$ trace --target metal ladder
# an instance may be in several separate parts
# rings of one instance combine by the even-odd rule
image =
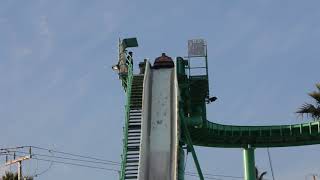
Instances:
[[[140,153],[141,131],[142,106],[143,79],[144,77],[143,75],[139,75],[137,76],[133,76],[132,87],[131,89],[130,106],[128,124],[128,128],[127,151],[126,158],[125,173],[125,179],[135,180],[138,179],[138,170]]]

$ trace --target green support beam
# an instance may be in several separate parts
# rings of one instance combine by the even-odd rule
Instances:
[[[187,123],[186,125],[185,120],[183,116],[184,115],[181,115],[183,113],[180,113],[181,125],[182,125],[183,130],[183,134],[185,138],[186,142],[188,146],[188,151],[190,150],[193,157],[194,161],[198,174],[200,178],[200,180],[204,180],[204,178],[200,165],[199,161],[198,161],[196,153],[193,146],[191,137],[188,130]]]
[[[244,166],[244,180],[256,180],[255,164],[254,149],[254,148],[249,145],[248,144],[248,148],[244,148],[243,150]]]

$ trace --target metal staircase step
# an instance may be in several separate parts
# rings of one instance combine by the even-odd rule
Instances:
[[[127,150],[130,151],[139,151],[140,148],[136,146],[132,147],[129,147],[128,145]]]
[[[136,163],[137,164],[139,160],[137,159],[135,160],[127,160],[127,163]]]
[[[130,117],[129,122],[141,122],[141,118],[131,118]]]
[[[134,172],[130,173],[126,173],[126,175],[138,175],[138,173]]]
[[[141,133],[141,131],[137,131],[133,132],[130,132],[128,135],[128,137],[136,137],[140,137]],[[129,136],[129,135],[130,135],[131,136]]]
[[[141,117],[142,116],[141,113],[129,113],[129,116],[132,117],[138,117],[136,116]]]
[[[132,116],[134,117],[130,117],[128,122],[141,122],[142,118],[141,116]]]
[[[129,111],[130,114],[142,114],[142,111],[134,110],[136,111]]]
[[[138,118],[133,118],[129,119],[128,123],[141,123],[142,118],[140,117],[136,117]]]
[[[137,155],[128,155],[127,159],[128,158],[133,158],[138,159],[139,158],[139,154],[135,154]]]
[[[137,176],[125,176],[125,179],[137,179]]]
[[[130,160],[133,161],[138,161],[139,160],[139,156],[135,156],[137,157],[130,157],[126,158],[126,159],[129,164]]]
[[[133,109],[132,111],[132,109],[128,112],[131,113],[142,113],[142,110],[140,109]]]
[[[133,171],[138,171],[138,169],[134,168],[136,169],[127,169]],[[137,172],[134,173],[137,174]],[[128,172],[128,174],[129,174],[129,173]]]
[[[129,122],[129,126],[140,126],[141,129],[141,122]]]
[[[130,125],[129,123],[129,129],[134,130],[141,130],[141,125]]]
[[[136,146],[140,144],[140,140],[139,142],[134,142],[130,141],[132,142],[128,142],[128,146],[131,145],[129,146],[134,145]]]

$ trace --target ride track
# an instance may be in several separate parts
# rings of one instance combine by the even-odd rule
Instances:
[[[246,126],[224,125],[211,122],[206,119],[206,104],[208,103],[209,93],[208,74],[202,75],[190,75],[190,60],[177,57],[175,65],[174,77],[178,80],[171,80],[169,87],[178,87],[178,93],[173,93],[176,97],[169,102],[177,105],[167,105],[178,108],[177,112],[178,116],[170,119],[179,127],[172,133],[175,137],[167,138],[168,142],[164,142],[172,147],[165,150],[169,153],[167,161],[164,155],[162,158],[156,157],[159,154],[149,151],[163,139],[159,138],[160,130],[152,137],[152,128],[146,128],[147,121],[155,122],[158,117],[154,115],[149,116],[145,114],[152,114],[159,106],[155,105],[156,109],[146,109],[151,106],[146,104],[145,99],[151,102],[154,107],[155,101],[160,99],[152,97],[160,93],[161,86],[152,88],[151,84],[155,84],[154,79],[150,78],[149,73],[151,65],[146,61],[146,73],[134,75],[131,63],[128,63],[128,74],[121,76],[123,86],[127,94],[126,123],[124,129],[124,148],[122,158],[122,163],[121,180],[130,179],[137,179],[141,180],[154,179],[158,176],[152,176],[152,173],[164,174],[156,171],[155,169],[161,168],[166,165],[173,168],[167,172],[171,176],[159,176],[157,179],[184,180],[184,149],[192,153],[198,172],[200,179],[204,179],[193,146],[215,147],[226,148],[243,148],[244,160],[244,180],[255,180],[255,174],[254,152],[255,148],[298,146],[320,144],[320,121],[291,125],[257,126]],[[130,126],[130,113],[133,107],[139,107],[141,114],[140,123],[138,127],[140,134],[133,137],[139,137],[135,144],[135,148],[136,156],[130,157]],[[130,163],[132,158],[136,159],[134,166]],[[139,94],[140,100],[136,101],[133,98]],[[125,48],[118,53],[126,53]],[[157,138],[159,142],[150,142]],[[131,56],[127,61],[133,61]],[[178,138],[179,143],[176,142],[175,138]],[[158,89],[157,94],[153,89]],[[167,109],[172,112],[172,107]],[[164,96],[172,96],[172,94],[168,94]],[[171,74],[172,71],[165,71]],[[159,78],[155,81],[162,81]],[[176,146],[171,146],[173,142]],[[145,175],[147,171],[149,175]]]

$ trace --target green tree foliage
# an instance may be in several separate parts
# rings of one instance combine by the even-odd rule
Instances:
[[[320,83],[316,83],[317,91],[313,91],[313,92],[307,94],[313,99],[314,99],[315,103],[316,104],[312,104],[306,103],[301,106],[296,113],[303,115],[310,116],[315,120],[320,119]]]
[[[14,180],[18,179],[18,177],[17,173],[8,172],[7,171],[3,177],[2,175],[2,180]]]
[[[18,180],[18,174],[16,173],[8,172],[7,171],[3,177],[2,175],[2,180]],[[24,179],[22,180],[33,180],[33,177],[24,177]]]

